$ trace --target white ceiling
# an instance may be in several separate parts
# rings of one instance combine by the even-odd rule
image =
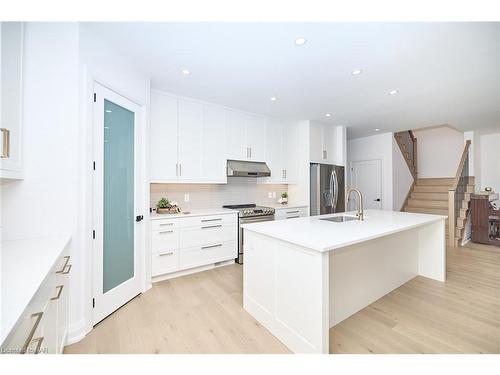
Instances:
[[[500,127],[500,23],[206,23],[97,23],[88,26],[111,45],[129,58],[151,77],[153,88],[249,111],[273,116],[299,120],[311,119],[348,127],[349,138],[374,134],[374,129],[379,128],[381,132],[430,126],[447,123],[464,130]],[[306,37],[307,43],[299,48],[293,41],[300,36]],[[182,67],[191,70],[190,76],[179,74]],[[354,69],[362,69],[363,73],[357,77],[350,74]],[[400,90],[398,95],[387,94],[392,89]],[[268,99],[272,96],[279,98],[274,103]],[[325,117],[326,112],[333,115],[329,118]]]

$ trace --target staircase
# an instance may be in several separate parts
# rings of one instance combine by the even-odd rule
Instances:
[[[468,152],[471,141],[467,141],[462,158],[460,162],[456,177],[452,178],[417,178],[417,140],[411,131],[398,132],[394,134],[395,139],[412,174],[415,180],[406,199],[401,211],[419,213],[434,214],[447,216],[452,218],[452,225],[450,225],[446,219],[446,231],[447,243],[456,247],[460,245],[464,234],[468,211],[470,206],[470,197],[474,190],[474,177],[468,176]],[[449,227],[453,231],[450,242]]]

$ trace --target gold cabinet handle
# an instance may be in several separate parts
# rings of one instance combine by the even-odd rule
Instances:
[[[58,292],[56,296],[51,298],[51,300],[58,300],[60,298],[64,285],[60,285],[55,288],[58,289]]]
[[[61,273],[64,274],[69,274],[71,269],[72,265],[68,265],[64,268],[66,269]]]
[[[32,318],[36,318],[35,322],[29,334],[27,339],[24,344],[21,350],[21,354],[25,354],[29,345],[31,342],[34,334],[42,318],[43,314],[43,312],[39,312],[31,315]]]
[[[34,354],[39,354],[40,352],[41,347],[44,340],[44,337],[42,336],[40,337],[38,337],[32,340],[31,342],[33,342],[37,341],[37,346],[36,346]]]
[[[9,158],[10,156],[10,130],[5,128],[0,128],[0,130],[2,133],[2,139],[3,137],[2,144],[2,153],[0,157],[3,158]]]
[[[56,272],[56,273],[60,274],[63,273],[67,266],[69,262],[70,258],[70,256],[65,256],[62,258],[66,259],[65,263],[62,268],[62,269]]]

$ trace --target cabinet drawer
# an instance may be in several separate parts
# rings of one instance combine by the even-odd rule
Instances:
[[[298,207],[300,208],[295,208],[277,209],[275,212],[275,218],[276,220],[289,219],[308,216],[308,208],[306,207]]]
[[[165,218],[167,219],[159,219],[151,220],[151,228],[153,231],[158,230],[162,230],[174,228],[178,226],[178,224],[179,220],[175,218],[169,218],[171,219]]]
[[[177,271],[179,268],[179,250],[167,250],[152,254],[152,277],[168,273]]]
[[[212,244],[230,241],[236,241],[237,237],[237,227],[236,223],[227,225],[211,223],[207,223],[203,225],[190,228],[184,228],[180,233],[180,249],[196,246],[210,245]]]
[[[189,217],[180,219],[179,225],[183,227],[198,227],[212,225],[223,224],[237,224],[237,214],[224,214],[222,215],[212,215],[193,217]]]
[[[179,233],[178,229],[163,229],[152,232],[152,252],[153,254],[164,251],[177,249],[179,246],[178,242],[179,240]]]
[[[230,241],[232,242],[216,243],[210,245],[194,247],[180,250],[180,268],[183,269],[195,267],[210,264],[221,261],[235,259],[237,256],[237,241]]]

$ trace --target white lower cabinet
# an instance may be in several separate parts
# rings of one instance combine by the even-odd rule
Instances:
[[[236,213],[210,215],[157,219],[151,220],[152,268],[152,276],[156,277],[192,268],[234,259],[237,257],[237,217]]]
[[[71,268],[70,257],[64,250],[56,263],[52,268],[23,312],[15,325],[2,344],[1,352],[9,354],[58,354],[63,352],[68,330],[68,315],[69,275]]]
[[[275,211],[275,220],[291,219],[296,218],[309,216],[309,209],[306,205],[301,207],[292,207],[276,208]]]

